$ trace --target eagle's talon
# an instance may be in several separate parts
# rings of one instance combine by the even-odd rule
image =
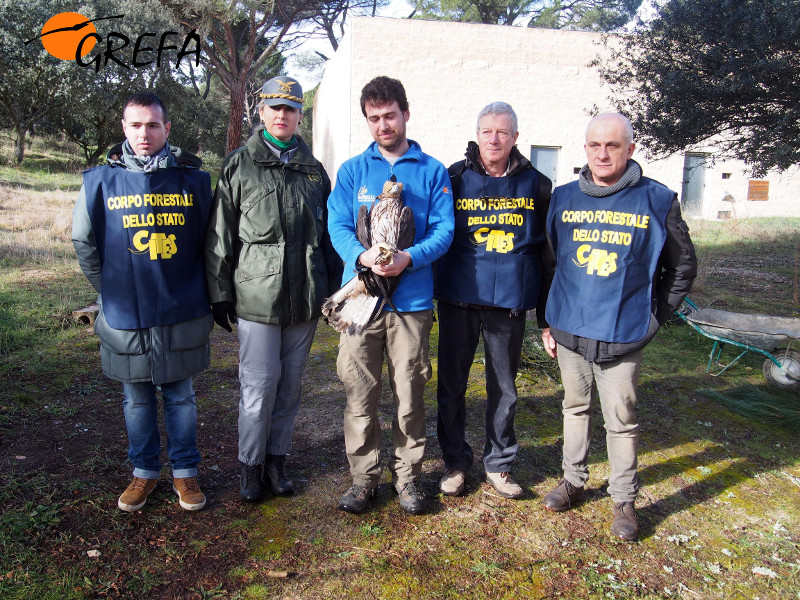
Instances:
[[[375,265],[382,264],[386,264],[391,265],[393,262],[394,249],[390,245],[383,242],[376,244],[380,250],[378,255],[375,260]]]

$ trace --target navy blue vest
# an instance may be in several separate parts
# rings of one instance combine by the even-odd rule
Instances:
[[[643,339],[647,333],[652,307],[653,282],[661,252],[666,239],[666,217],[676,194],[659,183],[644,177],[636,185],[604,198],[591,197],[580,191],[578,181],[556,188],[551,201],[547,229],[554,249],[557,265],[546,308],[546,319],[551,326],[577,336],[612,343],[631,343]]]
[[[177,323],[210,314],[210,309],[206,293],[203,260],[203,244],[211,203],[210,176],[204,171],[182,168],[161,169],[151,173],[129,171],[121,167],[102,166],[85,171],[83,179],[88,211],[102,265],[101,284],[104,316],[109,325],[116,329],[138,329]]]
[[[453,191],[455,223],[454,238],[449,250],[437,263],[437,299],[454,302],[526,310],[536,306],[539,294],[541,279],[540,249],[546,238],[535,209],[535,200],[539,183],[538,174],[533,168],[507,177],[488,177],[467,169],[462,174]]]

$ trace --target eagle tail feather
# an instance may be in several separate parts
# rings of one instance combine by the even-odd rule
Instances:
[[[322,312],[327,317],[330,325],[340,332],[346,332],[350,335],[360,335],[374,314],[379,298],[369,294],[363,282],[358,277],[354,277],[323,303]]]

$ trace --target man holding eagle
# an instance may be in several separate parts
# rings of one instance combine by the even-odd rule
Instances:
[[[398,80],[382,76],[371,80],[362,90],[360,105],[374,141],[363,153],[344,162],[337,175],[337,182],[328,202],[330,236],[335,249],[345,262],[343,288],[329,299],[324,310],[330,322],[342,332],[336,369],[346,389],[347,403],[344,415],[345,443],[353,484],[339,502],[339,509],[356,514],[364,511],[381,479],[381,433],[377,410],[381,392],[381,373],[385,351],[396,410],[392,426],[393,453],[387,464],[402,508],[411,515],[425,511],[425,498],[418,484],[425,447],[424,386],[430,378],[429,336],[433,321],[433,262],[445,253],[452,240],[454,221],[449,175],[441,163],[421,151],[419,144],[405,136],[410,113],[404,88]]]

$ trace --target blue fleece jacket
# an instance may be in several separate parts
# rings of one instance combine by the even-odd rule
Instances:
[[[403,183],[402,199],[413,211],[416,230],[414,244],[405,250],[411,255],[412,262],[400,276],[400,282],[392,300],[399,311],[406,312],[433,309],[433,284],[432,263],[446,252],[452,241],[454,227],[453,202],[448,173],[442,163],[422,152],[418,143],[408,139],[411,148],[392,165],[380,153],[377,143],[373,142],[363,153],[348,160],[339,168],[336,184],[328,200],[328,226],[333,246],[345,263],[343,284],[354,277],[356,260],[365,249],[356,237],[356,223],[359,207],[363,204],[369,208],[374,200],[382,191],[384,183],[394,175],[397,181]]]

